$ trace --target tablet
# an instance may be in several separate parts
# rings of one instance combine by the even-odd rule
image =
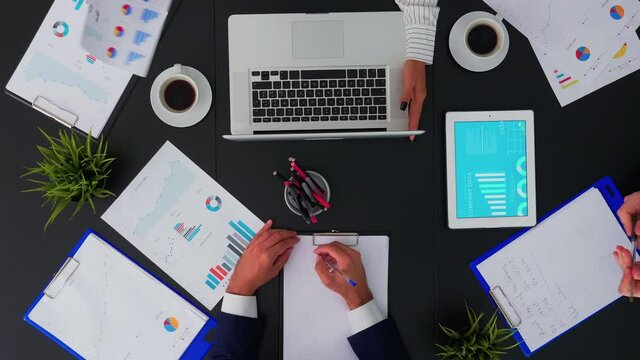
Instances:
[[[536,224],[535,166],[533,111],[495,111],[493,112],[447,112],[446,119],[448,213],[449,227],[453,229],[460,228],[484,228],[532,226]]]

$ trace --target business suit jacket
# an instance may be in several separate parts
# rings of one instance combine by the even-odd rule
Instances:
[[[264,322],[260,319],[238,316],[225,313],[221,313],[218,319],[218,327],[214,339],[214,344],[211,359],[216,360],[252,360],[257,359],[258,348],[264,331]],[[360,360],[401,360],[408,359],[407,352],[395,323],[391,319],[386,319],[348,338],[351,347]]]

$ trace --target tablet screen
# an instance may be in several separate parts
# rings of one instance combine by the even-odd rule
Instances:
[[[514,120],[513,121],[459,122],[454,123],[457,205],[457,218],[524,217],[528,216],[527,193],[526,121]]]

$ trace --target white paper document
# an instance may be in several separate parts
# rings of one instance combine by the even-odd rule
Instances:
[[[326,288],[321,282],[315,271],[316,255],[312,252],[315,248],[312,236],[302,236],[284,269],[283,334],[283,360],[295,360],[299,359],[312,360],[338,359],[345,360],[357,358],[349,344],[347,338],[352,335],[347,316],[349,310],[344,301],[339,295]],[[353,248],[360,252],[367,276],[369,286],[376,302],[385,316],[387,312],[388,268],[389,238],[384,236],[367,236],[359,238],[359,244]]]
[[[516,328],[530,350],[534,351],[619,298],[618,287],[622,273],[612,254],[617,245],[629,247],[629,240],[598,189],[592,188],[565,207],[479,264],[477,268],[492,290],[500,289],[509,304],[501,304],[515,311],[521,322]]]
[[[31,103],[40,97],[77,116],[75,127],[87,133],[91,132],[94,137],[98,137],[106,124],[131,78],[131,73],[119,69],[102,62],[92,53],[85,50],[80,46],[81,37],[89,5],[83,0],[56,0],[52,6],[17,68],[6,86],[7,90]]]
[[[171,4],[171,0],[131,0],[124,2],[109,0],[92,0],[86,20],[82,37],[82,46],[104,62],[143,77],[147,75],[150,66]]]
[[[205,306],[211,310],[222,298],[236,263],[255,234],[264,224],[220,185],[170,143],[166,142],[163,146],[105,213],[102,218]]]
[[[208,317],[95,235],[90,235],[72,258],[78,265],[66,282],[62,284],[55,297],[43,296],[27,317],[36,323],[85,359],[179,359],[208,321]]]
[[[570,70],[563,68],[561,64],[551,55],[545,53],[535,47],[532,47],[538,59],[543,71],[561,106],[569,104],[640,69],[640,40],[635,32],[626,32],[622,43],[618,46],[618,50],[611,59],[605,68],[592,84],[588,84],[573,76]]]

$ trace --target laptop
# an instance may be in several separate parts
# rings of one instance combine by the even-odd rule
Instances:
[[[230,111],[231,135],[224,135],[225,139],[243,141],[282,140],[313,140],[359,138],[405,137],[423,134],[425,131],[408,131],[407,113],[400,110],[400,96],[402,92],[402,71],[405,58],[405,27],[402,12],[368,12],[364,13],[233,15],[228,20],[229,37]]]

